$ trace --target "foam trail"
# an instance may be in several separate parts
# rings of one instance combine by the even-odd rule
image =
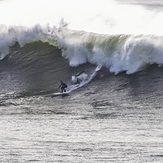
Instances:
[[[79,83],[81,84],[77,84],[69,86],[67,90],[67,93],[69,93],[77,89],[82,87],[87,84],[91,81],[92,81],[92,80],[97,74],[97,72],[101,70],[102,66],[97,66],[96,68],[90,76],[89,75],[89,78],[87,74],[84,79]],[[74,83],[74,78],[72,75],[72,80]]]
[[[98,65],[95,70],[95,72],[100,71],[102,67],[102,65]]]

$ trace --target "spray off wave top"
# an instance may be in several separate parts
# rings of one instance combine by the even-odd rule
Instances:
[[[150,3],[150,7],[154,6],[153,9],[147,10],[140,2],[138,5],[126,4],[124,5],[121,1],[113,0],[77,0],[79,1],[71,0],[59,0],[61,1],[53,0],[48,0],[44,1],[36,0],[8,0],[6,1],[0,1],[0,23],[9,26],[11,25],[31,27],[37,24],[44,26],[48,24],[51,26],[58,26],[58,24],[62,18],[69,24],[69,29],[76,30],[83,30],[89,32],[108,34],[154,34],[163,35],[163,12],[155,10],[157,8],[157,2]],[[158,7],[160,7],[159,3]]]

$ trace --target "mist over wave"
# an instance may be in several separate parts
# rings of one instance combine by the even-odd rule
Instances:
[[[117,1],[109,0],[88,0],[90,1],[82,0],[77,1],[73,0],[65,1],[67,0],[59,0],[61,1],[53,0],[42,1],[36,0],[35,1],[29,0],[10,0],[6,1],[1,1],[0,6],[0,23],[9,26],[11,25],[32,27],[37,24],[44,26],[48,24],[52,27],[53,26],[59,27],[57,26],[62,18],[69,24],[69,29],[76,30],[83,30],[89,32],[99,33],[106,34],[157,34],[162,35],[163,23],[163,12],[158,11],[154,10],[147,10],[139,1],[139,5],[136,5],[119,3]],[[150,3],[151,7],[152,5],[156,8],[155,0],[153,3]]]

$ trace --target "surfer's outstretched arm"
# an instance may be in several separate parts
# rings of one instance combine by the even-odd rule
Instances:
[[[82,71],[78,74],[75,76],[77,77],[81,75],[81,74],[85,72],[84,70]]]

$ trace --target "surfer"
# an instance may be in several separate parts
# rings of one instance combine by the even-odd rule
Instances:
[[[65,88],[67,88],[67,84],[63,83],[62,79],[60,82],[61,82],[60,86],[59,86],[61,89],[61,93],[63,93],[63,91],[66,92]]]
[[[72,76],[72,80],[75,84],[79,84],[86,79],[84,78],[87,78],[87,73],[86,75],[85,71],[81,71],[80,73],[74,76]]]

